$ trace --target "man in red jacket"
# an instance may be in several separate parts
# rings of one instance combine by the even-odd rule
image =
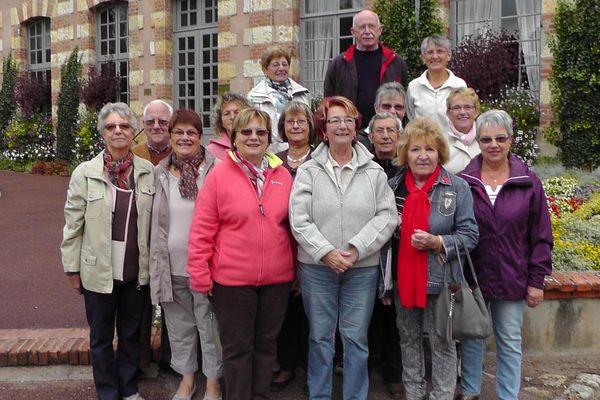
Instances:
[[[400,82],[405,88],[408,83],[407,66],[403,59],[392,50],[385,47],[378,41],[383,29],[378,16],[374,12],[367,10],[362,10],[354,16],[351,32],[356,42],[344,52],[337,56],[330,62],[324,83],[324,96],[340,95],[348,98],[356,105],[362,117],[363,124],[360,128],[365,128],[374,114],[373,105],[375,101],[376,92],[380,84],[387,82]]]

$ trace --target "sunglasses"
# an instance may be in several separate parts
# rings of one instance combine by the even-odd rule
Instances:
[[[104,128],[109,131],[115,131],[117,128],[118,127],[122,130],[127,130],[131,129],[131,124],[127,123],[109,123],[111,124],[106,124]]]
[[[478,141],[483,144],[489,144],[493,141],[495,141],[498,143],[506,143],[509,139],[510,137],[506,135],[502,135],[494,138],[490,137],[479,137]]]
[[[241,134],[245,136],[251,136],[255,132],[257,136],[262,137],[266,136],[270,133],[269,132],[266,128],[258,128],[254,129],[250,128],[244,128],[237,131]]]

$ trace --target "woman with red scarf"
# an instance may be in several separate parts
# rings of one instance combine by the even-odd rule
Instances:
[[[138,391],[137,377],[140,354],[140,325],[145,302],[148,295],[149,271],[149,259],[148,255],[151,209],[155,189],[152,163],[132,154],[131,143],[137,129],[136,119],[129,107],[123,103],[108,103],[101,109],[98,119],[98,129],[105,143],[105,149],[93,159],[82,163],[75,169],[71,177],[64,211],[65,223],[61,247],[62,261],[69,285],[84,297],[86,315],[90,330],[90,348],[93,373],[98,399],[103,400],[143,400]],[[118,337],[116,355],[113,349],[115,326]]]
[[[444,265],[449,266],[454,282],[459,280],[458,263],[453,262],[457,257],[453,242],[460,236],[470,251],[474,248],[478,239],[478,227],[473,213],[472,198],[469,188],[465,181],[447,172],[442,166],[448,159],[448,145],[437,123],[424,118],[415,118],[406,127],[399,144],[396,160],[397,164],[405,167],[389,182],[395,194],[400,220],[399,229],[391,240],[392,250],[392,273],[398,295],[394,296],[402,355],[403,377],[407,400],[426,399],[425,366],[423,352],[423,333],[427,331],[432,357],[432,389],[428,398],[439,400],[449,400],[453,399],[456,380],[456,353],[455,344],[446,344],[445,339],[435,333],[434,307],[437,297],[443,287]]]

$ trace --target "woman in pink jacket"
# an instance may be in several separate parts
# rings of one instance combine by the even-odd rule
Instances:
[[[257,398],[269,398],[271,376],[276,354],[276,339],[284,318],[289,293],[295,272],[288,223],[288,205],[292,182],[291,174],[282,166],[281,160],[267,150],[271,139],[271,118],[264,112],[249,108],[240,112],[234,122],[231,140],[233,147],[226,158],[211,171],[199,193],[190,232],[187,270],[190,276],[190,289],[210,296],[219,325],[223,352],[223,364],[227,399],[234,400]]]

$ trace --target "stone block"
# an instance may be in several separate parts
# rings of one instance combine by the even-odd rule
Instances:
[[[540,380],[544,386],[555,387],[559,387],[563,386],[566,382],[567,381],[567,377],[562,375],[550,374],[544,374],[539,377]]]
[[[18,10],[16,7],[12,7],[10,11],[11,12],[10,17],[11,24],[12,26],[16,26],[20,24],[20,20],[18,14]]]
[[[221,0],[219,1],[218,2],[218,15],[219,17],[236,15],[237,11],[236,0]]]
[[[130,70],[129,73],[129,82],[130,86],[140,86],[144,83],[143,74],[143,70]]]
[[[576,396],[575,398],[584,400],[587,399],[592,399],[594,395],[594,389],[582,384],[578,383],[572,383],[563,393],[568,396]],[[573,398],[569,397],[567,398]]]
[[[294,26],[280,25],[276,27],[276,31],[275,42],[282,43],[297,42],[298,40],[297,30]]]
[[[232,32],[219,32],[218,35],[218,48],[223,48],[236,46],[237,44],[237,34],[236,34]]]
[[[51,31],[51,42],[54,43],[72,40],[74,39],[74,31],[73,26],[69,26],[67,27],[56,29]]]
[[[67,0],[69,1],[65,1],[57,2],[55,8],[55,14],[58,16],[62,15],[71,14],[73,13],[74,7],[73,0]]]
[[[20,36],[13,36],[11,39],[11,49],[16,50],[23,48],[24,48],[24,42],[22,37]]]
[[[132,43],[132,41],[130,41],[129,52],[129,58],[131,59],[143,56],[143,44],[141,43]]]
[[[154,85],[171,85],[173,78],[173,74],[172,70],[161,70],[150,70],[150,82]]]
[[[130,107],[134,114],[140,116],[141,116],[142,112],[143,112],[144,104],[140,101],[130,101]],[[89,341],[87,344],[89,349]]]
[[[22,11],[23,21],[25,21],[29,19],[28,8],[26,3],[23,3],[22,6]]]
[[[90,36],[91,28],[91,24],[87,23],[83,24],[81,24],[77,25],[77,38],[82,39],[91,37]]]
[[[600,389],[600,375],[594,374],[583,373],[578,375],[577,374],[576,381],[578,382],[595,389]]]
[[[151,23],[154,28],[167,28],[172,29],[172,12],[160,11],[158,12],[153,12],[151,15]]]
[[[161,40],[155,42],[155,53],[157,56],[162,55],[167,55],[171,54],[173,45],[172,41]]]
[[[258,60],[247,60],[243,62],[243,76],[246,77],[256,77],[264,75],[262,69]]]
[[[251,10],[249,11],[254,11],[271,10],[273,7],[273,0],[252,0],[251,3]]]
[[[542,14],[555,14],[556,12],[557,4],[556,0],[542,0]]]
[[[235,78],[237,76],[236,67],[234,64],[226,62],[220,62],[218,66],[218,75],[220,80],[226,80]]]
[[[265,44],[273,42],[273,26],[263,26],[259,27],[251,28],[251,43],[248,44]]]
[[[293,8],[293,4],[292,0],[273,0],[274,4],[273,5],[274,9],[279,10],[284,10],[291,9]]]
[[[77,0],[77,11],[80,12],[84,12],[88,11],[88,7],[87,2],[86,0]]]

